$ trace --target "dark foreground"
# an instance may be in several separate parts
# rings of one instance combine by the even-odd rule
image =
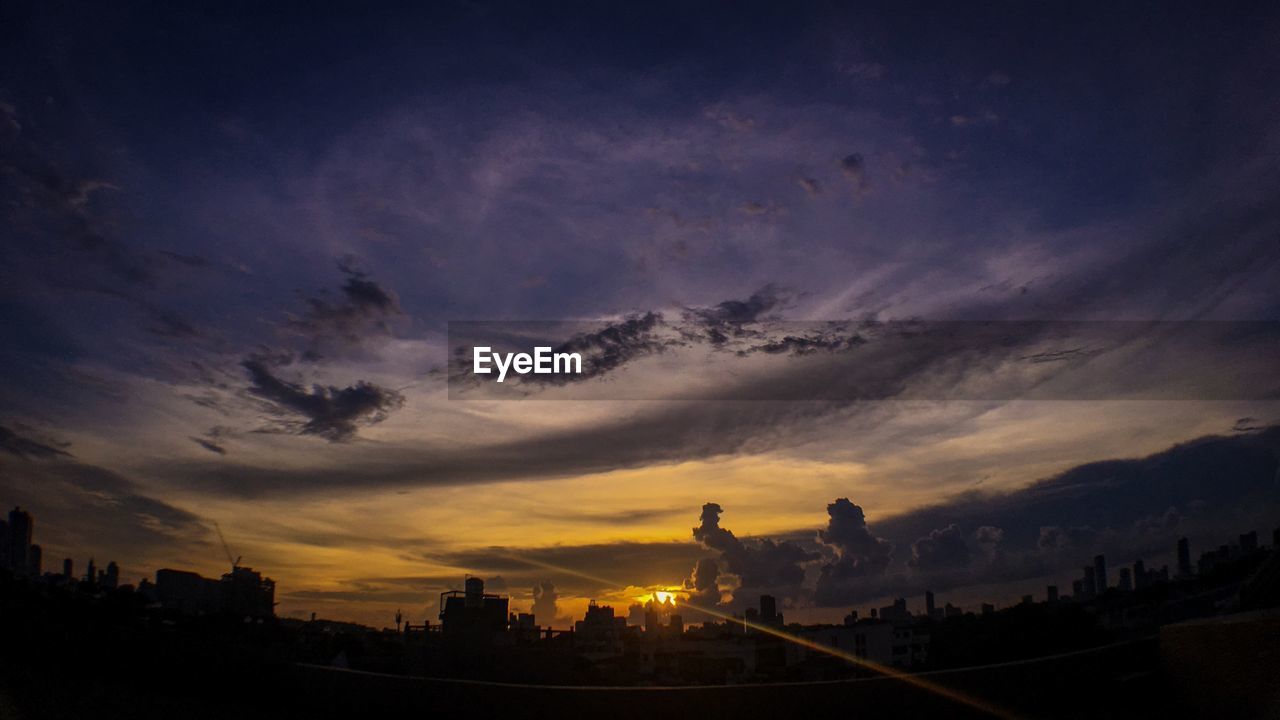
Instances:
[[[398,677],[302,665],[217,643],[144,634],[112,638],[91,632],[79,635],[45,629],[8,635],[0,656],[0,718],[26,720],[49,718],[407,718],[468,711],[483,716],[579,718],[753,717],[866,718],[991,717],[993,713],[896,678],[802,684],[682,688],[557,688]],[[1157,637],[1049,659],[928,675],[928,681],[993,707],[1008,717],[1094,718],[1105,717],[1280,717],[1276,678],[1280,617],[1273,612],[1234,621],[1234,628],[1213,624],[1194,625]]]

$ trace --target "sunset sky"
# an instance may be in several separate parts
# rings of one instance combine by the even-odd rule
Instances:
[[[1203,546],[1280,525],[1280,381],[1275,329],[1240,321],[1280,321],[1279,9],[1275,5],[967,4],[948,12],[907,3],[789,5],[440,3],[417,9],[230,3],[197,10],[131,2],[111,7],[19,2],[0,9],[0,499],[31,510],[48,570],[63,558],[117,560],[130,583],[168,566],[216,575],[228,570],[214,522],[243,563],[277,579],[278,612],[391,625],[395,610],[434,619],[436,597],[471,573],[560,628],[595,598],[621,609],[659,589],[736,611],[772,591],[790,618],[830,619],[897,595],[1004,601],[1070,580],[1093,554],[1163,562],[1181,534]],[[521,384],[509,398],[450,383],[450,321],[570,321],[596,372],[571,384]],[[859,322],[912,321],[1099,321],[1110,339],[1081,344],[1037,335],[1026,351],[902,358],[858,334]],[[824,391],[854,365],[885,383],[872,401]],[[1067,368],[1081,373],[1037,397],[998,391]],[[1111,325],[1113,321],[1213,321],[1204,337],[1172,325]],[[1177,358],[1174,387],[1148,388]]]

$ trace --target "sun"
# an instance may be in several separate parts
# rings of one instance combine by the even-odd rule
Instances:
[[[653,593],[654,599],[660,604],[665,604],[669,602],[673,604],[677,602],[678,598],[675,594],[663,591],[657,591]]]

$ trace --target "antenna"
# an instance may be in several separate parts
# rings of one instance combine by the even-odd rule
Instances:
[[[233,571],[238,567],[241,557],[237,556],[233,560],[231,551],[217,521],[213,521],[214,526],[227,558],[231,565]]]

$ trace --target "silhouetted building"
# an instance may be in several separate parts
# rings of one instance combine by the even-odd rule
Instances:
[[[981,611],[982,615],[986,616],[993,615],[995,611],[994,605],[989,603],[982,603],[981,607]]]
[[[88,561],[86,573],[84,580],[90,587],[96,587],[97,577],[97,572],[94,558],[92,556]]]
[[[222,609],[227,612],[242,616],[256,617],[270,617],[274,615],[274,599],[275,581],[247,567],[234,566],[231,572],[223,575],[220,582]],[[108,575],[114,574],[113,583],[118,581],[118,570],[111,571],[115,564],[113,561],[108,567]]]
[[[1257,531],[1250,531],[1252,532],[1241,534],[1239,537],[1240,550],[1243,555],[1250,555],[1258,550]]]
[[[29,556],[33,535],[33,521],[30,514],[16,506],[8,513],[7,552],[6,566],[16,574],[30,574]]]
[[[1119,570],[1118,589],[1123,592],[1129,592],[1133,590],[1132,577],[1131,572],[1129,568],[1122,568]]]
[[[1107,574],[1105,555],[1100,554],[1094,557],[1094,569],[1095,591],[1098,595],[1105,593],[1109,585]]]
[[[933,618],[936,617],[935,597],[932,591],[926,590],[925,593],[925,602],[926,616]]]
[[[38,544],[31,544],[28,550],[28,565],[27,572],[34,576],[40,576],[43,572],[43,556],[42,547]]]
[[[1097,593],[1097,589],[1094,566],[1087,566],[1083,568],[1082,589],[1082,595],[1083,599],[1092,599]]]
[[[883,620],[896,621],[903,621],[911,619],[911,615],[907,608],[905,598],[896,598],[892,605],[883,607],[879,609],[879,618]]]
[[[156,572],[155,595],[162,606],[187,614],[194,615],[226,612],[243,617],[270,617],[274,615],[274,581],[249,568],[236,566],[219,580],[205,578],[193,572],[162,568]],[[107,583],[118,583],[118,568],[113,561],[101,575],[101,581],[105,588]]]
[[[1049,585],[1046,589],[1046,598],[1049,603],[1055,603],[1059,601],[1059,591],[1057,585]]]
[[[762,595],[760,598],[760,622],[765,625],[777,627],[781,627],[784,623],[783,615],[777,611],[777,606],[775,597],[771,595]]]
[[[447,634],[479,634],[502,633],[506,630],[509,601],[507,597],[484,593],[483,579],[469,576],[465,583],[465,592],[449,591],[441,594],[440,601],[441,610],[439,614],[443,632]]]
[[[106,569],[99,575],[99,586],[103,589],[117,589],[119,582],[119,568],[115,561],[109,561]]]
[[[583,651],[596,654],[620,654],[622,638],[626,631],[626,617],[616,615],[613,607],[606,605],[602,606],[590,600],[584,619],[576,622],[574,629],[575,641]],[[531,615],[521,614],[520,619],[527,617],[531,626],[534,620]]]
[[[74,578],[74,564],[72,558],[65,558],[63,562],[63,578],[68,581]]]
[[[1150,584],[1145,567],[1144,561],[1139,559],[1134,562],[1133,573],[1134,584],[1137,589],[1145,588]]]
[[[214,613],[220,610],[220,593],[217,581],[203,577],[194,572],[171,569],[157,569],[155,591],[157,600],[162,606],[187,615],[198,615]],[[89,563],[89,578],[93,576],[93,559]]]
[[[1189,541],[1185,536],[1178,540],[1177,546],[1178,578],[1187,578],[1192,577],[1193,573],[1192,568]]]

